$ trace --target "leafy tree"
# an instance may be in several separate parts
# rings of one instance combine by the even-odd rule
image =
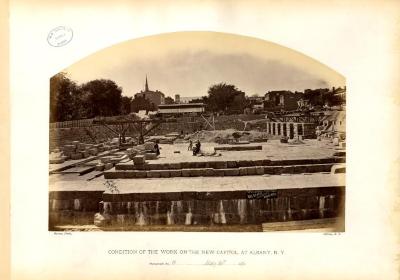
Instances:
[[[50,122],[64,121],[73,119],[74,105],[73,96],[78,90],[76,83],[72,81],[68,78],[64,72],[61,72],[50,78]]]
[[[165,96],[164,103],[167,104],[174,104],[174,99],[168,96],[166,98]]]
[[[110,80],[101,79],[97,79],[89,82],[82,85],[81,90],[88,93],[88,115],[87,117],[91,118],[97,116],[112,116],[117,115],[121,113],[122,90],[114,81]]]
[[[141,110],[152,111],[156,110],[154,104],[144,97],[140,96],[135,96],[131,103],[131,112],[137,112]]]
[[[131,104],[133,99],[132,97],[122,96],[121,103],[121,113],[125,115],[130,113],[131,111]]]
[[[233,85],[228,84],[224,83],[220,83],[211,86],[208,91],[208,106],[211,111],[237,112],[242,112],[246,104],[245,93],[239,90]]]

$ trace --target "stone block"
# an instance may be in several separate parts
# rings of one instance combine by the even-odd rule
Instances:
[[[210,177],[211,176],[215,176],[214,169],[210,168],[206,168],[205,171],[205,175],[203,176],[206,176]]]
[[[134,157],[133,160],[134,164],[137,165],[143,165],[145,162],[145,156],[141,155],[138,155]]]
[[[169,178],[170,176],[170,171],[168,170],[160,170],[162,171],[158,171],[160,172],[160,176],[163,178]]]
[[[146,172],[147,178],[158,178],[162,175],[160,175],[160,171],[152,170]]]
[[[271,165],[271,160],[267,159],[263,159],[262,161],[262,165],[264,166],[268,166]]]
[[[71,159],[74,160],[82,159],[83,158],[82,153],[74,153],[72,154],[71,155]]]
[[[333,174],[344,173],[346,172],[346,166],[343,164],[339,164],[337,165],[333,165],[331,169],[331,173]]]
[[[111,163],[106,163],[104,169],[104,170],[108,170],[112,168],[113,166],[113,164]]]
[[[216,161],[215,164],[215,169],[226,169],[227,167],[227,162],[225,161]]]
[[[189,169],[190,171],[190,177],[195,177],[202,176],[201,173],[202,175],[201,169]]]
[[[282,173],[287,174],[293,174],[294,172],[294,166],[283,166],[283,168]]]
[[[262,166],[257,166],[255,167],[256,171],[256,174],[259,175],[263,175],[264,173],[264,167]]]
[[[256,175],[256,168],[254,167],[246,167],[247,171],[247,175]]]
[[[174,169],[172,170],[181,169],[181,164],[179,163],[170,163],[169,165],[169,169]]]
[[[215,168],[216,164],[216,162],[212,161],[208,161],[210,162],[206,162],[206,166],[204,167],[209,168]]]
[[[136,171],[136,177],[139,178],[146,178],[147,176],[147,172],[149,171]]]
[[[238,168],[235,168],[231,169],[223,169],[224,171],[224,176],[238,176],[239,174],[239,170]]]
[[[119,175],[118,172],[112,171],[108,172],[104,172],[104,178],[107,179],[116,179],[121,178],[117,175]]]
[[[156,153],[145,153],[144,158],[145,156],[145,160],[153,160],[157,159],[157,157]]]
[[[102,164],[100,163],[96,165],[95,168],[96,171],[103,171],[105,167],[105,164]]]
[[[240,176],[244,176],[248,175],[247,172],[247,168],[245,167],[240,167],[239,170],[239,174]]]
[[[182,173],[181,171],[182,177],[190,177],[190,169],[182,169]]]
[[[184,169],[190,168],[190,163],[188,162],[181,162],[181,168]]]
[[[238,164],[237,165],[237,161],[227,161],[227,168],[236,168]]]
[[[214,169],[214,176],[224,176],[225,172],[224,173],[224,169]]]
[[[125,171],[125,178],[127,179],[131,179],[136,178],[136,171]]]
[[[195,168],[206,168],[206,162],[196,162],[195,164]]]
[[[182,175],[182,170],[172,170],[168,171],[170,172],[170,177],[181,177]]]
[[[339,144],[339,139],[340,138],[336,137],[334,138],[333,139],[333,145],[338,146]]]

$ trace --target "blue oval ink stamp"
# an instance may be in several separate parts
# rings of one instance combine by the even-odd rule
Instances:
[[[48,44],[54,47],[60,47],[64,46],[70,42],[72,40],[73,36],[73,32],[71,28],[64,26],[60,26],[55,28],[50,31],[47,37]]]

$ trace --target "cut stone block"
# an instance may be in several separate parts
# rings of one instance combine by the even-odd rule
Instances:
[[[82,159],[83,158],[82,153],[75,153],[71,154],[71,159],[75,160],[80,159]]]
[[[182,169],[182,173],[181,171],[182,177],[190,177],[190,169]]]
[[[333,165],[331,169],[331,173],[334,174],[341,173],[345,173],[346,171],[346,166],[343,164],[339,164],[337,165]]]
[[[145,162],[145,156],[141,155],[138,155],[134,157],[133,160],[134,164],[137,165],[143,165]]]
[[[224,169],[214,169],[214,176],[224,176],[225,172],[224,173]]]
[[[95,170],[98,171],[103,171],[105,167],[105,164],[99,164],[95,166]]]
[[[339,138],[335,137],[334,139],[333,137],[333,144],[336,146],[340,145],[339,144]]]
[[[100,159],[101,163],[109,163],[111,161],[111,157],[101,157]]]
[[[215,163],[215,167],[213,168],[218,169],[226,169],[227,167],[227,162],[225,161],[218,161],[216,162]]]
[[[233,169],[223,169],[224,171],[224,176],[238,176],[239,174],[239,169],[235,168]]]
[[[259,175],[263,175],[264,173],[264,167],[260,166],[256,166],[255,168],[256,170],[256,174]]]
[[[151,170],[146,172],[148,178],[157,178],[161,177],[160,172],[160,171]]]
[[[240,176],[244,176],[248,175],[247,172],[247,168],[245,167],[240,167],[239,170],[239,174]]]
[[[203,176],[210,176],[208,177],[212,176],[215,176],[214,169],[210,168],[206,168],[205,171],[205,175]]]
[[[136,171],[125,171],[125,178],[127,179],[131,179],[136,178]]]
[[[143,178],[147,177],[146,171],[136,171],[136,177],[139,178]]]
[[[170,173],[170,177],[181,177],[182,175],[182,171],[180,170],[171,170],[169,171]]]
[[[256,168],[254,167],[246,167],[247,169],[247,175],[256,175]]]
[[[181,164],[179,163],[170,163],[169,165],[169,169],[181,169]]]
[[[153,160],[157,159],[157,157],[156,153],[145,153],[145,159],[148,160]]]
[[[201,169],[189,169],[190,171],[190,177],[195,177],[202,176],[201,173],[202,175]]]
[[[289,174],[293,174],[294,172],[294,166],[283,166],[283,168],[282,173]]]
[[[237,166],[237,162],[235,161],[227,161],[227,168],[236,168]]]
[[[53,159],[50,159],[49,162],[51,164],[59,164],[65,162],[65,159],[61,158],[57,158]]]
[[[111,163],[106,163],[104,169],[104,170],[108,170],[112,168],[113,166],[113,164]]]
[[[162,171],[158,171],[160,172],[160,176],[163,178],[169,178],[170,176],[170,171],[168,170],[160,170]]]

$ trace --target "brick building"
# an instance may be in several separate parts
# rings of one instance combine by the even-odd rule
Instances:
[[[303,97],[303,93],[299,92],[295,92],[287,91],[281,90],[283,91],[270,91],[265,94],[264,99],[264,110],[273,112],[274,111],[292,111],[297,109],[298,107],[298,101],[300,101]]]
[[[164,104],[165,100],[165,96],[162,92],[157,90],[155,91],[150,90],[148,84],[147,76],[146,75],[145,88],[145,89],[135,94],[135,99],[136,97],[140,98],[144,98],[148,100],[151,104],[153,104],[155,109],[157,109],[160,104]]]

